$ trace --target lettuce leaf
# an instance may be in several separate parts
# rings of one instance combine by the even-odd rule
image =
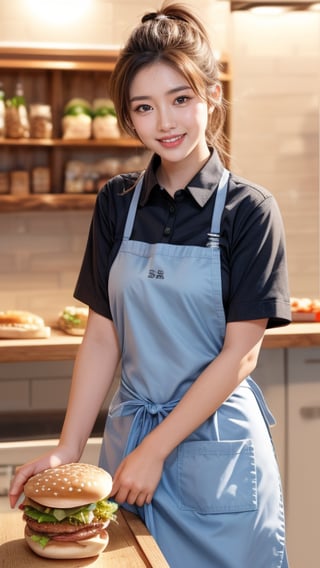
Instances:
[[[24,508],[25,514],[39,523],[45,522],[54,523],[65,521],[75,525],[80,524],[87,524],[91,522],[95,519],[99,521],[116,520],[116,513],[118,506],[115,502],[105,499],[80,507],[62,509],[43,507],[38,504],[26,504]]]
[[[42,548],[46,548],[45,547],[48,543],[50,539],[50,538],[44,535],[33,535],[29,538],[31,538],[31,540],[37,543],[39,543]]]

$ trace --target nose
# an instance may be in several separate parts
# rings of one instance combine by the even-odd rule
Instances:
[[[165,107],[161,107],[158,111],[158,125],[159,129],[163,131],[167,131],[172,129],[176,127],[176,122],[174,114],[174,112],[166,106]]]

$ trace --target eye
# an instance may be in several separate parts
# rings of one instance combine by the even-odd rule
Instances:
[[[175,99],[175,104],[180,105],[187,103],[190,99],[191,98],[185,95],[181,95]]]
[[[134,111],[135,112],[140,113],[144,113],[148,112],[153,109],[152,108],[151,105],[147,104],[143,104],[139,105],[133,109]]]

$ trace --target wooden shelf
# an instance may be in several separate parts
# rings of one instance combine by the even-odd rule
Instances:
[[[50,147],[92,147],[134,148],[141,148],[142,144],[137,140],[129,138],[117,138],[95,139],[65,139],[61,138],[53,139],[39,139],[25,138],[15,139],[5,138],[0,140],[0,146],[35,147],[47,146]]]
[[[101,139],[75,140],[63,139],[62,117],[65,105],[71,98],[82,98],[92,102],[97,98],[104,98],[108,96],[108,81],[118,55],[118,49],[88,49],[18,48],[1,46],[0,51],[0,66],[1,78],[7,98],[13,96],[17,81],[21,82],[23,86],[27,105],[40,102],[51,106],[53,123],[53,139],[13,139],[5,138],[0,140],[0,171],[8,172],[18,170],[27,170],[30,174],[35,167],[49,167],[51,183],[51,194],[30,194],[19,197],[6,194],[0,196],[0,213],[10,213],[20,211],[42,211],[91,209],[95,200],[95,195],[73,194],[63,194],[66,163],[75,160],[90,164],[110,157],[125,161],[130,156],[144,156],[144,147],[139,141],[128,137]],[[222,56],[220,78],[224,86],[225,98],[229,99],[230,78],[228,59]],[[225,127],[228,138],[229,134],[229,116]]]
[[[85,210],[92,209],[96,199],[96,194],[56,194],[52,193],[38,195],[32,194],[24,196],[20,196],[4,195],[0,196],[0,213],[14,213],[20,211],[44,211],[67,210]]]
[[[116,59],[118,54],[118,50],[108,49],[104,50],[62,49],[51,49],[27,48],[25,49],[9,47],[1,47],[0,51],[1,67],[5,69],[48,70],[64,70],[87,71],[112,71]]]

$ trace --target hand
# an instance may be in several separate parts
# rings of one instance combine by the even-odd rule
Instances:
[[[69,463],[73,460],[66,450],[58,447],[51,451],[23,465],[16,468],[15,474],[11,482],[9,492],[9,499],[11,508],[14,508],[23,490],[25,484],[30,477],[45,469],[56,467],[62,464]]]
[[[163,467],[163,460],[153,452],[143,447],[143,442],[121,462],[114,475],[111,496],[119,503],[127,502],[128,504],[140,506],[150,503],[161,478]]]

